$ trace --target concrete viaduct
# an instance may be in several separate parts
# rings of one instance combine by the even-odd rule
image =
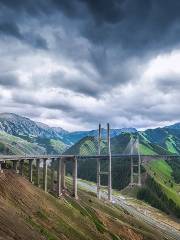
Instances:
[[[108,184],[108,198],[111,202],[111,193],[112,189],[111,185],[112,181],[111,177],[111,166],[109,168],[108,172],[101,172],[99,166],[99,162],[102,160],[109,160],[109,158],[125,158],[130,157],[137,158],[139,155],[121,154],[115,154],[111,155],[94,155],[90,156],[68,155],[59,155],[61,156],[53,155],[22,156],[12,155],[6,155],[8,156],[2,155],[0,157],[0,172],[3,172],[2,165],[8,161],[12,161],[14,171],[18,173],[23,177],[24,171],[24,162],[28,160],[28,172],[29,172],[28,176],[31,183],[33,182],[33,173],[36,173],[36,180],[35,185],[39,187],[40,185],[40,162],[44,163],[43,164],[43,180],[42,178],[43,185],[43,189],[46,193],[48,191],[47,186],[47,174],[48,166],[47,161],[50,160],[51,162],[51,180],[50,186],[52,191],[54,190],[55,172],[55,161],[59,162],[58,163],[57,172],[57,183],[56,192],[58,197],[60,197],[66,187],[65,185],[66,163],[67,161],[71,161],[73,165],[73,172],[72,176],[73,186],[72,194],[76,199],[78,198],[77,187],[77,174],[78,160],[83,159],[89,159],[87,158],[93,159],[97,161],[97,195],[100,199],[100,175],[107,174],[109,179]],[[145,163],[151,160],[161,159],[170,160],[176,159],[180,157],[179,155],[141,155],[141,164]],[[33,172],[33,163],[35,163],[35,171]]]
[[[24,162],[28,160],[28,165],[29,167],[28,172],[29,172],[28,176],[31,183],[33,182],[33,162],[35,162],[36,168],[35,172],[36,176],[36,180],[35,185],[39,187],[40,185],[40,164],[42,161],[43,165],[43,189],[46,193],[48,191],[47,186],[48,173],[47,175],[48,166],[47,161],[50,160],[51,162],[51,188],[50,190],[54,191],[55,170],[55,161],[59,162],[58,163],[57,172],[57,186],[56,190],[58,198],[59,197],[63,194],[62,193],[66,186],[65,187],[65,182],[66,162],[68,161],[72,161],[73,165],[73,195],[76,199],[77,197],[77,158],[78,157],[69,155],[65,156],[25,156],[2,156],[4,155],[0,156],[0,172],[3,172],[2,165],[2,164],[7,162],[8,161],[12,161],[14,171],[22,176],[24,175]]]

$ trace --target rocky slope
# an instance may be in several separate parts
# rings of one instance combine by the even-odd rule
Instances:
[[[9,113],[3,113],[1,114],[0,115],[0,132],[2,133],[4,132],[12,136],[12,137],[15,136],[24,140],[30,143],[35,144],[40,147],[38,148],[44,149],[44,153],[54,154],[58,153],[59,154],[63,152],[68,146],[63,139],[63,136],[67,133],[64,129],[58,128],[52,128],[47,125],[41,123],[35,122],[29,119],[15,114]],[[5,143],[1,137],[1,144],[4,145]],[[9,147],[11,152],[14,150],[11,151],[11,144]],[[27,153],[31,154],[30,152]]]
[[[23,117],[15,114],[9,113],[1,113],[0,116],[0,130],[3,131],[7,132],[9,134],[21,137],[38,138],[56,139],[58,138],[62,139],[64,134],[68,133],[63,129],[57,128],[59,129],[52,128],[47,125],[33,121],[28,118]]]

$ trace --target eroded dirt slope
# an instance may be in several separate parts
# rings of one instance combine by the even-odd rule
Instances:
[[[64,239],[80,240],[89,239],[111,239],[115,240],[122,239],[132,240],[155,239],[163,239],[162,236],[155,233],[147,226],[126,213],[121,209],[98,200],[93,194],[80,190],[79,193],[79,200],[76,201],[68,195],[60,199],[57,199],[49,194],[34,186],[24,178],[14,173],[9,170],[5,170],[4,173],[0,174],[0,239],[7,240],[36,240],[47,239],[51,240]]]

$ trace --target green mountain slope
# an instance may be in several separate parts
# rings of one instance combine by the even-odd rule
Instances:
[[[1,132],[0,130],[0,154],[12,154],[18,155],[31,154],[42,154],[46,151],[45,150],[44,148],[37,145],[38,144],[31,143],[18,137],[13,136],[4,132]]]
[[[79,144],[79,142],[85,138],[89,139],[92,138],[96,138],[98,134],[97,130],[86,131],[68,132],[61,128],[53,128],[41,123],[32,121],[33,120],[11,113],[0,113],[0,130],[14,136],[19,137],[31,143],[34,143],[46,149],[44,150],[49,154],[60,154],[66,150],[70,146],[75,143]],[[180,124],[178,123],[171,126],[160,128],[152,129],[148,129],[142,132],[139,132],[142,143],[143,141],[143,146],[141,146],[141,150],[145,153],[149,153],[152,154],[152,151],[158,152],[165,151],[173,153],[180,153]],[[137,129],[131,128],[120,129],[111,129],[110,133],[112,140],[112,153],[118,153],[123,151],[126,144],[128,143],[130,134],[137,135]],[[92,153],[92,147],[95,154],[97,151],[97,142],[96,146],[92,146],[92,142],[85,142],[86,146],[81,147],[81,149],[77,152],[84,154],[84,151],[88,151]],[[102,129],[102,136],[105,140],[107,134],[106,129]],[[102,144],[102,154],[107,150],[106,146]],[[125,136],[122,138],[123,134]],[[76,151],[71,151],[74,153]]]
[[[147,129],[146,131],[142,132],[142,135],[146,137],[146,139],[152,143],[156,144],[171,152],[172,153],[180,153],[180,124],[175,124],[175,125],[164,127],[165,128]]]
[[[167,161],[161,160],[153,160],[155,161],[148,162],[148,163],[145,167],[148,175],[147,176],[143,188],[139,190],[138,194],[138,198],[142,200],[144,200],[154,206],[166,212],[166,213],[170,213],[174,214],[178,217],[180,217],[180,184],[175,182],[173,175],[173,170]],[[180,168],[177,170],[180,171]]]
[[[30,139],[26,137],[18,137],[5,133],[7,132],[0,131],[0,154],[13,154],[17,155],[26,154],[32,155],[39,154],[45,154],[43,153],[52,154],[62,154],[68,146],[60,140],[52,139],[42,139],[42,138],[34,140]]]
[[[48,155],[49,154],[61,154],[70,146],[66,144],[62,141],[58,139],[53,139],[41,138],[37,138],[35,139],[28,139],[29,142],[35,143],[39,146],[44,148]]]

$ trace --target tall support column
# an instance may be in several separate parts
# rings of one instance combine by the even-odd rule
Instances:
[[[131,180],[130,185],[133,186],[134,179],[133,166],[133,157],[131,155]]]
[[[76,200],[78,198],[77,193],[77,159],[78,158],[74,157],[73,164],[73,195],[75,198]]]
[[[2,162],[0,160],[0,173],[3,173],[2,166]]]
[[[40,159],[36,159],[36,176],[37,174],[36,179],[37,179],[36,182],[36,186],[40,187]]]
[[[19,173],[22,177],[23,176],[23,172],[24,164],[24,160],[20,160],[19,164],[20,166]]]
[[[16,173],[18,172],[17,165],[18,161],[17,160],[13,160],[13,168]]]
[[[137,145],[138,153],[138,185],[141,186],[141,160],[139,146],[139,136],[138,139],[138,147]]]
[[[62,189],[65,189],[66,185],[65,186],[65,181],[66,167],[66,160],[62,158],[62,162],[61,175],[61,181]]]
[[[100,193],[100,159],[97,159],[97,196],[99,200],[101,198]],[[102,154],[101,153],[101,124],[99,124],[98,135],[98,155]]]
[[[30,159],[29,162],[29,180],[32,184],[33,180],[33,159]]]
[[[133,163],[133,155],[132,157],[133,151],[133,147],[132,136],[130,140],[131,154],[131,174],[130,185],[133,186],[134,180],[134,173],[133,170],[134,172]]]
[[[108,122],[107,127],[107,134],[108,150],[109,159],[108,174],[108,200],[111,201],[112,201],[112,176],[111,161],[111,151],[110,136],[110,127]]]
[[[47,159],[43,159],[43,188],[46,193],[47,191]]]
[[[55,159],[52,159],[51,164],[51,191],[54,191],[54,180],[55,168],[54,170],[55,164]]]
[[[57,178],[57,194],[59,198],[62,194],[61,180],[62,168],[61,170],[62,166],[62,158],[59,158],[58,161]]]

